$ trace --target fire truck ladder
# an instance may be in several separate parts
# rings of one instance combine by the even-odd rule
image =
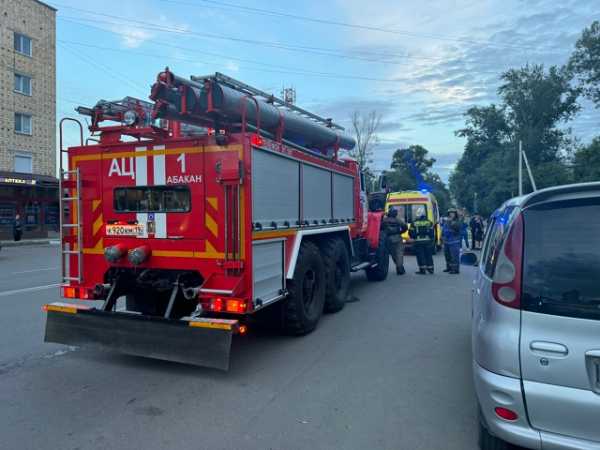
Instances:
[[[81,181],[79,168],[69,169],[64,168],[64,158],[68,156],[68,151],[63,146],[63,122],[70,121],[77,123],[80,130],[80,145],[83,145],[83,128],[80,122],[71,118],[62,118],[59,125],[60,137],[59,162],[60,167],[59,174],[59,192],[61,257],[62,283],[68,283],[72,281],[81,282],[83,271],[83,240],[81,220]],[[77,273],[73,274],[72,256],[76,259]],[[65,222],[65,207],[69,207],[69,216],[71,220]]]

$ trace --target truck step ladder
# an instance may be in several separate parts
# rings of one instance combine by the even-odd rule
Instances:
[[[68,157],[68,151],[63,146],[63,121],[73,121],[79,125],[80,133],[80,145],[83,145],[83,128],[80,122],[71,118],[63,118],[60,122],[59,128],[60,134],[59,163],[60,167],[59,174],[59,200],[61,263],[62,284],[73,282],[81,283],[83,272],[83,240],[81,216],[81,201],[82,185],[79,168],[69,169],[64,169],[64,159]],[[65,207],[68,208],[70,220],[66,222]],[[74,264],[77,268],[74,273]]]
[[[82,246],[81,207],[81,182],[79,169],[69,170],[65,170],[61,168],[60,179],[60,192],[61,230],[61,252],[62,282],[67,283],[74,281],[80,283],[82,280],[82,267],[83,259]],[[71,181],[75,182],[76,187],[71,190],[72,193],[65,197],[65,189],[63,186],[63,181]],[[73,222],[65,223],[65,207],[69,208],[69,216]],[[69,237],[74,237],[75,241],[74,246],[70,241]],[[76,270],[75,273],[72,263],[74,259],[76,262]]]

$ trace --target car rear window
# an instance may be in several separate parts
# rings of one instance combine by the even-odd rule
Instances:
[[[482,268],[485,274],[491,278],[493,277],[497,261],[511,225],[518,212],[517,208],[513,206],[509,206],[502,210],[495,213],[490,222],[485,240],[485,245],[482,258]]]
[[[186,186],[137,186],[135,187],[122,187],[114,189],[114,208],[116,212],[187,212],[191,209],[190,189]]]
[[[525,211],[524,216],[525,229],[523,287],[523,309],[546,314],[600,320],[600,198],[554,202],[533,207]]]

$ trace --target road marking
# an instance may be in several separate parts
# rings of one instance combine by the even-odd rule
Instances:
[[[37,272],[42,271],[49,271],[58,269],[58,266],[54,267],[52,267],[40,269],[27,270],[23,271],[12,272],[13,275],[17,274],[21,274]]]
[[[17,294],[21,293],[38,291],[43,290],[54,288],[60,286],[60,282],[55,284],[45,285],[26,288],[14,290],[0,292],[0,297],[8,296]]]

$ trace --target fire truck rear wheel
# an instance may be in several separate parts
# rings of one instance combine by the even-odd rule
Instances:
[[[318,248],[314,243],[305,240],[301,245],[293,279],[288,281],[287,286],[289,294],[283,305],[284,311],[284,331],[289,334],[296,335],[307,334],[315,329],[323,312],[325,300],[326,278],[325,267]]]
[[[338,238],[329,239],[324,243],[322,248],[323,254],[323,260],[328,279],[327,281],[325,307],[325,311],[329,313],[334,313],[343,309],[349,294],[350,286],[350,260],[347,248],[344,242]]]
[[[380,233],[379,244],[376,253],[374,261],[375,265],[366,269],[366,273],[368,281],[382,281],[386,279],[388,274],[389,266],[389,252],[386,243],[386,235],[383,231]]]

